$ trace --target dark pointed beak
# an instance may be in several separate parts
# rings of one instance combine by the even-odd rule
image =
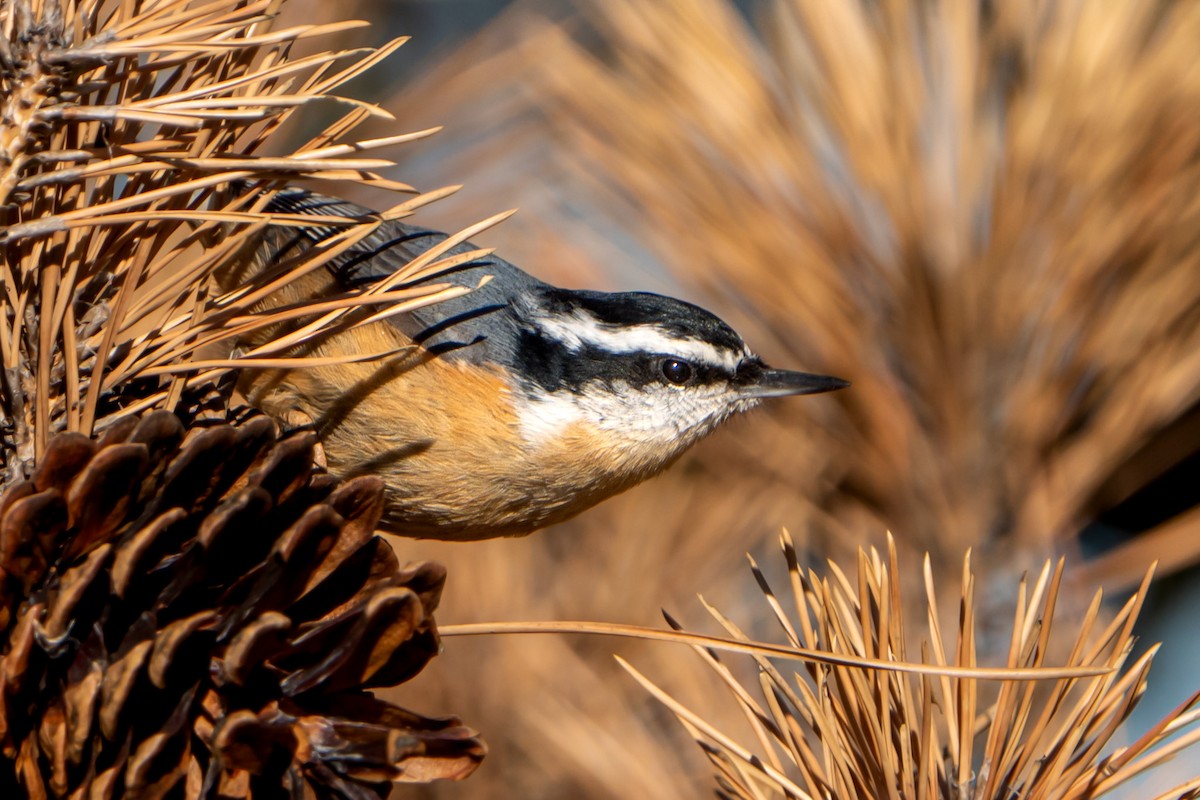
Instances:
[[[747,397],[760,398],[813,394],[833,391],[848,387],[850,383],[845,380],[830,376],[759,367],[751,370],[739,370],[740,392]]]

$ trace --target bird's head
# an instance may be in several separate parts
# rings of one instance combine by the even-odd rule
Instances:
[[[649,293],[606,293],[545,288],[517,306],[520,332],[514,367],[519,376],[520,418],[524,435],[534,444],[552,441],[573,426],[584,425],[601,440],[611,436],[614,448],[624,448],[633,466],[642,465],[655,472],[735,413],[754,407],[764,398],[825,392],[848,386],[846,381],[828,376],[768,368],[729,325],[705,309],[673,298]]]

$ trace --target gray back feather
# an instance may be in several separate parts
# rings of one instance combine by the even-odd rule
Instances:
[[[447,283],[475,288],[486,275],[492,278],[486,285],[461,296],[390,318],[392,323],[413,339],[445,357],[466,359],[478,363],[515,364],[522,323],[519,313],[522,298],[535,297],[551,287],[504,260],[490,255],[423,279],[411,285]],[[448,237],[443,233],[390,220],[326,265],[342,287],[348,290],[381,281]],[[298,189],[287,189],[277,194],[267,210],[287,213],[370,218],[373,212],[362,206]],[[294,239],[280,247],[280,253],[307,240],[315,244],[335,234],[338,229],[329,225],[297,229]],[[466,242],[448,250],[448,256],[479,249]]]

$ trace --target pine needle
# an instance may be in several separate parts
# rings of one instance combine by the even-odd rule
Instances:
[[[785,797],[994,797],[1055,800],[1099,797],[1144,771],[1155,768],[1200,738],[1200,692],[1187,700],[1134,743],[1107,756],[1112,738],[1145,690],[1148,668],[1157,648],[1152,648],[1130,666],[1123,666],[1133,642],[1132,628],[1151,576],[1106,629],[1093,636],[1087,620],[1065,665],[1051,669],[1041,664],[1045,648],[1029,648],[1027,639],[1035,629],[1045,638],[1054,625],[1053,603],[1064,574],[1061,560],[1051,576],[1047,561],[1031,599],[1021,581],[1006,667],[983,669],[975,664],[970,557],[964,560],[957,648],[953,662],[946,664],[940,644],[921,652],[938,654],[926,667],[897,660],[904,614],[889,590],[898,562],[890,536],[886,565],[875,552],[859,551],[857,587],[851,588],[840,571],[830,566],[834,581],[812,581],[825,587],[812,608],[818,623],[821,651],[750,642],[714,607],[708,610],[736,638],[720,639],[677,631],[668,636],[617,628],[610,632],[691,643],[718,675],[752,723],[758,747],[745,747],[622,660],[621,664],[652,695],[676,715],[718,767],[718,782],[739,797]],[[740,685],[712,654],[713,648],[754,654],[759,666],[759,683]],[[789,688],[768,660],[788,653],[809,665],[807,675]],[[782,606],[755,566],[755,579],[774,614]],[[985,706],[983,681],[1002,681],[998,699]],[[569,622],[553,629],[604,633],[603,626]],[[936,599],[931,595],[927,613],[934,642],[938,642]],[[799,572],[789,553],[791,543],[785,533],[784,549],[794,587]],[[486,630],[488,625],[450,626],[450,634]],[[1035,726],[1024,725],[1040,705],[1042,710]],[[1189,726],[1191,730],[1174,740],[1168,737]],[[527,624],[523,632],[546,628]],[[951,748],[937,746],[944,736]]]
[[[375,104],[337,94],[343,86],[396,51],[404,37],[375,48],[327,50],[291,60],[288,50],[301,40],[332,37],[366,24],[353,21],[272,29],[275,0],[166,0],[156,3],[6,0],[0,8],[6,46],[0,64],[2,119],[0,146],[9,157],[0,167],[0,242],[7,250],[0,276],[0,346],[6,370],[0,383],[0,409],[8,422],[0,433],[4,481],[26,476],[52,431],[67,429],[89,434],[113,423],[109,417],[180,405],[186,392],[204,392],[230,370],[316,366],[328,361],[291,352],[338,326],[366,324],[467,291],[459,287],[381,288],[267,311],[257,304],[281,287],[313,271],[370,232],[380,219],[304,218],[262,212],[275,187],[298,178],[335,180],[415,194],[411,186],[380,175],[394,163],[373,153],[428,137],[434,128],[354,140],[354,128],[371,119],[393,119]],[[213,277],[248,256],[270,225],[337,225],[345,230],[311,252],[226,293],[214,290]],[[349,104],[350,110],[309,143],[279,154],[277,130],[299,110]],[[308,320],[300,330],[282,334],[244,353],[230,354],[235,337],[298,319]],[[402,216],[451,192],[452,188],[410,197],[387,212]],[[409,270],[438,269],[435,252]],[[352,360],[388,358],[390,352],[361,355]]]

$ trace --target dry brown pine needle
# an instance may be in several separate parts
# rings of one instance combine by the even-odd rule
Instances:
[[[920,675],[812,661],[789,677],[766,656],[757,655],[757,681],[739,680],[712,648],[694,647],[733,694],[754,734],[754,745],[743,745],[622,661],[641,684],[675,713],[717,768],[718,796],[729,798],[993,798],[997,800],[1077,800],[1100,797],[1200,739],[1200,691],[1133,744],[1114,749],[1111,739],[1144,691],[1155,646],[1133,661],[1133,627],[1151,576],[1108,622],[1103,624],[1099,592],[1076,632],[1059,632],[1052,625],[1063,574],[1063,561],[1052,567],[1048,561],[1032,585],[1020,581],[1006,668],[1041,667],[1055,636],[1074,636],[1065,668],[1104,667],[1104,674],[1033,682],[1001,681],[997,692],[983,679],[945,674]],[[756,566],[755,575],[790,645],[861,657],[906,660],[907,638],[895,546],[890,540],[886,561],[875,551],[859,553],[856,575],[846,576],[832,563],[827,577],[800,568],[789,536],[782,539],[789,570],[792,609],[786,611]],[[928,632],[921,644],[921,661],[939,667],[976,667],[974,583],[969,556],[964,565],[956,641],[948,641],[940,628],[930,562],[925,563]],[[1161,797],[1200,798],[1200,775]],[[730,637],[749,641],[737,625],[708,607]]]

